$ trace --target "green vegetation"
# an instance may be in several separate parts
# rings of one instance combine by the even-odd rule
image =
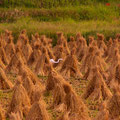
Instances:
[[[110,7],[103,5],[105,4],[100,4],[96,5],[83,5],[75,7],[67,7],[61,8],[63,7],[47,9],[29,8],[1,8],[0,11],[0,22],[13,22],[22,17],[28,17],[28,16],[35,20],[40,21],[47,21],[45,22],[52,21],[60,21],[67,20],[71,19],[75,21],[92,20],[101,20],[110,21],[114,20],[119,19],[120,13],[120,8],[115,6],[108,6]]]
[[[9,0],[5,0],[1,3],[0,14],[0,32],[2,32],[6,29],[12,30],[15,38],[15,43],[19,34],[22,29],[27,29],[28,35],[29,37],[36,32],[40,34],[45,34],[49,37],[53,38],[54,45],[56,43],[56,39],[57,39],[56,33],[57,31],[61,31],[67,36],[69,41],[69,36],[72,35],[74,36],[77,32],[81,32],[84,37],[88,38],[89,35],[94,35],[96,38],[96,33],[100,32],[104,34],[108,41],[109,37],[114,37],[116,33],[120,32],[120,24],[119,20],[120,14],[120,7],[118,7],[119,1],[120,0],[67,0]],[[112,4],[109,6],[105,6],[106,2]]]
[[[18,37],[19,34],[22,29],[26,29],[29,37],[31,37],[31,34],[33,34],[37,32],[40,34],[45,34],[49,37],[53,38],[55,44],[57,36],[56,37],[56,32],[59,31],[61,31],[69,38],[70,35],[74,35],[78,32],[81,32],[84,36],[84,37],[88,38],[89,35],[93,35],[95,36],[97,32],[103,33],[106,37],[108,41],[109,36],[110,37],[114,37],[116,33],[120,32],[120,21],[118,20],[110,22],[102,21],[85,21],[77,22],[70,20],[65,21],[51,22],[40,22],[33,20],[32,19],[27,17],[28,18],[23,18],[13,23],[1,23],[0,26],[0,32],[4,31],[6,29],[12,30],[13,32],[14,38],[15,36],[15,42]]]
[[[23,7],[34,8],[38,7],[36,8],[51,8],[56,7],[75,6],[84,5],[88,5],[88,4],[90,5],[94,3],[95,5],[99,3],[109,3],[107,2],[114,3],[119,3],[119,0],[1,0],[1,4],[0,6],[3,7]]]

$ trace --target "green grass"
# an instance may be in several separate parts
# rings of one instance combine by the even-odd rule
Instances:
[[[40,34],[44,34],[51,38],[53,38],[53,42],[55,45],[57,37],[56,34],[57,31],[61,31],[67,36],[69,41],[70,34],[74,36],[77,32],[81,32],[83,36],[87,39],[89,35],[92,35],[96,37],[96,33],[103,33],[108,41],[109,37],[114,37],[116,33],[120,32],[120,21],[119,23],[120,17],[120,8],[116,5],[120,2],[117,0],[115,0],[113,3],[112,0],[101,0],[99,3],[99,0],[61,0],[61,2],[58,1],[60,0],[40,0],[36,3],[37,0],[34,0],[35,2],[32,0],[28,0],[23,2],[20,2],[20,0],[12,0],[12,2],[7,3],[7,0],[5,0],[4,7],[5,8],[0,8],[0,32],[2,32],[6,29],[12,30],[16,42],[17,39],[19,34],[22,29],[26,29],[28,33],[28,35],[30,38],[32,33],[33,34],[37,32]],[[112,6],[107,6],[104,4],[110,1],[111,5]],[[36,6],[42,3],[42,7]],[[65,3],[64,7],[63,3]],[[7,8],[7,6],[9,7],[11,8]]]
[[[45,76],[38,75],[38,78],[45,79],[45,80],[49,77]]]
[[[74,35],[73,36],[78,32],[81,32],[84,37],[88,38],[89,34],[90,35],[96,36],[96,33],[103,33],[108,41],[109,36],[110,37],[114,37],[116,33],[120,32],[120,21],[118,20],[110,22],[102,21],[84,21],[76,22],[70,19],[65,21],[49,22],[39,22],[28,17],[26,18],[22,18],[13,23],[0,23],[0,32],[2,32],[6,29],[14,31],[13,32],[13,34],[15,38],[15,42],[21,30],[26,29],[29,37],[30,39],[31,35],[37,32],[40,34],[44,34],[51,38],[53,38],[54,43],[55,43],[57,38],[56,33],[56,32],[60,31],[64,33],[64,35],[68,37],[68,39],[70,35]]]
[[[102,4],[97,4],[96,6],[94,5],[82,5],[74,7],[61,7],[48,9],[28,8],[8,8],[0,8],[0,22],[14,22],[21,18],[22,17],[29,17],[35,20],[40,22],[43,21],[49,22],[54,21],[62,21],[71,19],[78,22],[78,21],[89,20],[98,20],[113,21],[117,19],[119,19],[120,15],[120,8],[119,8],[115,6],[109,6],[109,7]]]
[[[0,6],[3,7],[23,7],[34,8],[38,7],[39,8],[47,8],[58,7],[73,6],[78,6],[82,4],[83,6],[83,4],[85,5],[89,4],[90,5],[94,3],[95,4],[102,3],[106,3],[110,2],[111,3],[115,3],[115,2],[119,3],[119,0],[113,0],[115,1],[111,0],[0,0],[2,1]]]

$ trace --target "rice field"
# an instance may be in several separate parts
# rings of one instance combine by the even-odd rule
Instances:
[[[119,120],[120,116],[120,101],[119,103],[120,95],[120,80],[119,78],[120,66],[119,62],[120,58],[119,51],[120,34],[116,34],[115,39],[110,38],[108,41],[105,41],[104,35],[99,33],[96,34],[97,38],[96,40],[93,36],[89,36],[88,45],[85,38],[84,38],[79,31],[74,37],[70,35],[70,41],[68,42],[66,38],[62,32],[57,32],[57,42],[55,46],[53,46],[53,40],[43,35],[37,33],[33,34],[30,40],[27,34],[27,32],[24,28],[20,33],[16,43],[13,42],[14,38],[12,31],[6,30],[1,34],[0,39],[0,105],[0,119],[3,120],[101,120],[111,120],[109,119]]]
[[[0,120],[120,120],[120,1],[118,0],[84,0],[30,0],[1,0],[0,3]]]

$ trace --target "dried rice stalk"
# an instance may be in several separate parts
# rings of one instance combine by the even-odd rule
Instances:
[[[1,67],[0,70],[0,89],[3,89],[4,90],[13,88],[13,83],[12,85],[11,81],[9,81],[5,73]]]
[[[26,38],[24,42],[25,42],[22,46],[22,51],[24,56],[26,60],[27,61],[28,61],[30,56],[33,51],[32,48],[29,43],[29,40]]]
[[[70,36],[70,42],[68,44],[69,49],[72,50],[73,48],[77,48],[76,42],[74,37]]]
[[[73,49],[70,55],[67,56],[60,70],[60,73],[64,75],[64,76],[68,78],[71,77],[82,77],[82,75],[79,70],[78,67],[78,62],[76,57],[75,56],[75,49]]]
[[[54,90],[56,85],[58,84],[59,85],[63,84],[65,81],[61,75],[59,74],[54,70],[50,70],[50,72],[48,76],[46,87],[46,90],[49,91]]]
[[[42,90],[40,86],[41,86],[41,83],[39,82],[37,82],[34,86],[31,96],[31,102],[32,104],[39,101],[42,97],[43,92],[43,88]]]
[[[10,116],[10,120],[22,120],[23,118],[23,117],[22,113],[18,112],[16,113],[11,113]]]
[[[85,58],[81,67],[81,71],[86,73],[88,69],[88,67],[92,67],[92,61],[95,54],[95,52],[96,48],[94,47],[89,47],[88,53],[87,54]]]
[[[24,72],[22,76],[22,81],[23,83],[22,84],[24,88],[25,88],[30,99],[31,99],[33,90],[34,90],[34,85],[32,81],[29,76],[28,72]]]
[[[108,108],[110,118],[115,120],[119,120],[120,118],[120,89],[118,85],[115,85],[114,88],[114,93],[112,97],[108,102],[107,105],[107,110]]]
[[[34,68],[36,65],[38,60],[41,55],[40,46],[39,44],[36,44],[34,50],[33,48],[33,52],[31,54],[29,58],[28,63],[29,66]]]
[[[63,85],[64,89],[65,93],[66,93],[65,100],[65,104],[67,107],[67,111],[70,111],[69,118],[70,116],[70,120],[90,120],[88,113],[88,111],[85,105],[82,101],[73,90],[71,86],[69,84],[65,84]]]
[[[34,85],[35,84],[37,83],[35,82],[39,81],[38,77],[30,70],[32,69],[30,69],[25,65],[20,63],[19,66],[20,64],[19,69],[19,75],[21,75],[21,77],[24,73],[28,75],[32,81]],[[42,88],[42,84],[40,87]]]
[[[103,56],[104,54],[107,49],[107,47],[104,42],[104,35],[100,34],[97,34],[98,39],[97,40],[98,47],[100,50],[102,54]]]
[[[47,52],[46,48],[43,47],[43,52],[41,56],[40,56],[38,61],[37,62],[35,69],[35,73],[37,74],[44,75],[48,75],[49,71],[48,66],[52,67],[52,66],[49,60],[50,60],[50,59]]]
[[[109,49],[109,53],[107,58],[106,61],[108,63],[110,63],[113,59],[114,58],[116,49],[119,49],[119,44],[117,40],[115,39],[113,44],[112,45]]]
[[[55,61],[56,61],[61,58],[64,59],[66,56],[65,52],[64,54],[64,49],[62,45],[59,45],[55,52],[54,51],[55,58],[56,56]],[[59,63],[52,65],[59,70],[62,65],[63,62],[61,60]]]
[[[56,120],[70,120],[69,117],[69,112],[65,112],[61,117]]]
[[[11,60],[8,66],[7,65],[5,72],[6,70],[6,73],[12,72],[13,73],[18,73],[19,69],[19,65],[21,64],[25,64],[20,54],[18,53],[20,52],[16,53],[15,53],[11,59]]]
[[[30,105],[30,100],[25,89],[22,85],[21,81],[21,77],[19,76],[17,79],[16,85],[15,85],[12,99],[7,113],[9,114],[9,113],[13,112],[17,113],[15,112],[24,112],[22,113],[26,116],[28,114],[31,104]]]
[[[2,69],[6,69],[4,68],[6,67],[0,58],[0,66]]]
[[[0,120],[5,120],[5,114],[0,104]]]
[[[103,103],[100,110],[97,115],[95,119],[93,120],[110,120],[109,117],[109,113],[107,109],[106,108],[106,103]]]
[[[53,106],[54,108],[63,104],[65,99],[65,93],[63,87],[63,85],[61,84],[56,83],[53,93]]]
[[[6,65],[9,63],[9,59],[8,61],[7,56],[4,49],[1,44],[0,42],[0,57],[3,63]]]
[[[103,78],[100,72],[99,73],[99,69],[96,65],[95,69],[94,67],[93,70],[94,75],[92,79],[89,83],[84,94],[83,93],[83,98],[87,99],[88,98],[94,100],[98,100],[100,103],[100,100],[105,100],[109,98],[111,98],[112,94],[108,88],[104,80],[103,79]]]
[[[44,101],[40,100],[40,101],[34,103],[31,108],[26,118],[26,120],[49,120],[50,119],[48,114],[46,110],[46,107]]]
[[[115,82],[117,82],[120,86],[120,64],[118,64],[116,68],[115,75]]]
[[[12,57],[15,53],[15,46],[13,42],[13,37],[9,37],[8,40],[8,42],[6,46],[5,45],[5,50],[8,60],[10,61]]]

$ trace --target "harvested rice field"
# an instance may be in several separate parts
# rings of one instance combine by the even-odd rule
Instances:
[[[89,37],[88,45],[85,38],[80,34],[82,33],[77,33],[75,37],[70,36],[70,40],[68,43],[67,39],[62,32],[57,32],[57,44],[53,47],[52,40],[44,35],[40,35],[37,33],[32,35],[32,39],[28,38],[27,32],[25,29],[20,32],[17,43],[13,43],[14,36],[12,35],[12,31],[6,30],[0,35],[0,120],[120,120],[120,76],[119,78],[120,70],[120,42],[120,34],[116,34],[115,39],[110,38],[109,41],[105,42],[105,38],[103,34],[97,33],[97,40],[92,36]]]
[[[0,0],[0,120],[120,120],[120,0]]]

